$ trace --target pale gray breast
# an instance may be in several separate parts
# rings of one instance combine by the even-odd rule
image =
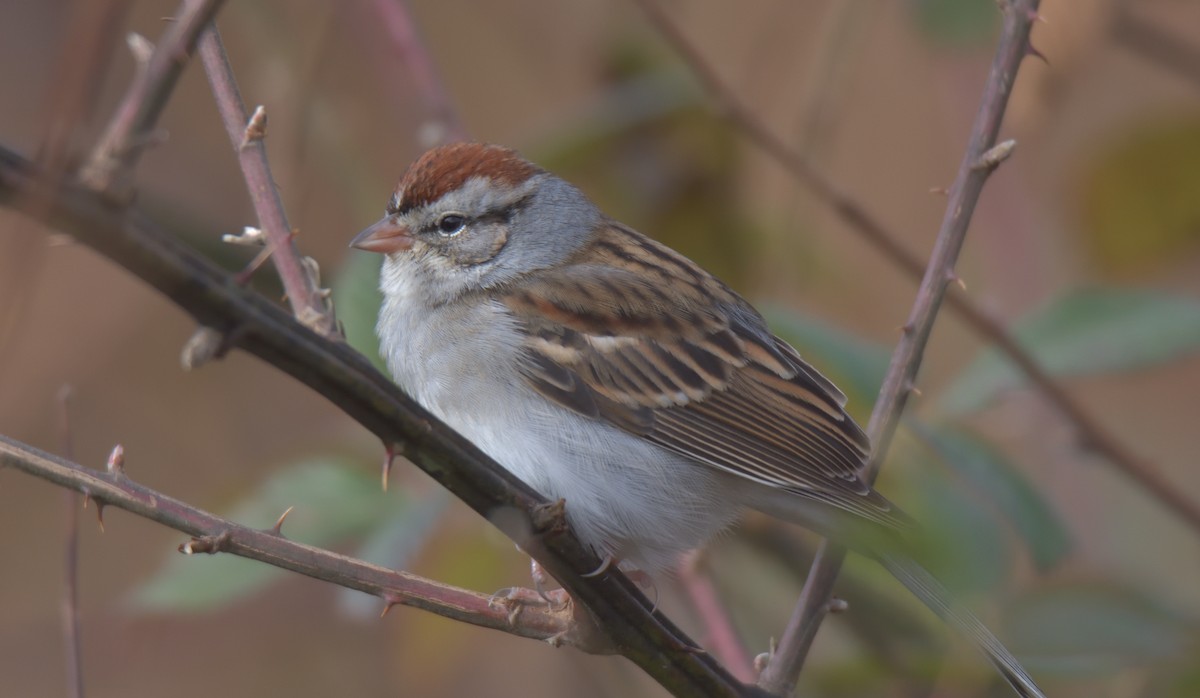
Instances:
[[[459,303],[430,307],[405,294],[394,294],[386,298],[378,328],[385,359],[396,383],[424,406],[445,419],[457,411],[485,409],[488,403],[504,400],[504,395],[514,389],[520,379],[516,371],[516,360],[521,338],[513,321],[505,308],[497,303]]]

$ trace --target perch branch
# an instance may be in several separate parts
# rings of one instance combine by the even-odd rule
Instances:
[[[773,132],[718,75],[699,50],[654,0],[635,0],[667,43],[671,45],[733,126],[762,151],[777,162],[864,239],[898,267],[916,279],[922,278],[926,269],[925,263],[901,244],[898,237],[849,195],[815,168],[804,155]],[[994,345],[1073,426],[1085,447],[1102,456],[1173,511],[1191,527],[1200,531],[1200,505],[1183,495],[1150,463],[1139,457],[1096,419],[1017,342],[1001,323],[979,308],[961,288],[952,288],[946,296],[948,307],[975,332]]]
[[[464,439],[426,412],[352,349],[307,330],[276,305],[239,285],[227,274],[132,209],[119,207],[90,189],[67,182],[50,192],[46,223],[73,236],[163,293],[202,324],[224,334],[229,345],[249,352],[314,389],[384,441],[405,444],[410,460],[518,543],[565,587],[576,603],[584,606],[613,646],[671,692],[680,695],[733,696],[762,695],[755,687],[741,684],[708,655],[696,651],[694,644],[649,602],[624,575],[613,572],[591,578],[585,577],[601,562],[567,530],[562,513]],[[0,205],[20,210],[31,194],[53,185],[34,164],[0,147]]]
[[[894,352],[866,430],[874,449],[863,474],[868,483],[874,480],[886,454],[919,369],[924,349],[948,286],[957,279],[954,270],[977,201],[990,174],[1012,152],[1012,141],[997,144],[996,140],[1018,69],[1029,48],[1029,36],[1039,0],[1008,0],[1002,4],[1004,25],[969,141],[948,197],[947,208],[935,244],[902,336]],[[829,609],[833,585],[847,551],[843,548],[823,540],[806,582],[796,609],[785,630],[776,654],[761,674],[759,686],[782,696],[791,692],[823,618]]]

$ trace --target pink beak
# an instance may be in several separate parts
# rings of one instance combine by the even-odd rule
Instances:
[[[367,251],[386,254],[409,250],[412,246],[413,240],[407,227],[397,224],[390,216],[386,216],[362,231],[352,241],[349,246]]]

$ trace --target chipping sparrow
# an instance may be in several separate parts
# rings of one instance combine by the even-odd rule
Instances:
[[[652,574],[729,526],[749,507],[841,539],[878,560],[923,601],[973,639],[1021,695],[1042,695],[1013,657],[973,615],[952,605],[942,587],[910,558],[893,551],[911,522],[858,475],[870,448],[867,437],[844,410],[845,396],[769,330],[752,305],[682,255],[605,216],[578,189],[502,147],[464,142],[429,150],[407,169],[388,204],[385,217],[355,237],[352,246],[385,254],[380,283],[384,298],[377,329],[393,379],[421,404],[547,498],[565,500],[567,519],[579,539],[607,559],[618,559]]]

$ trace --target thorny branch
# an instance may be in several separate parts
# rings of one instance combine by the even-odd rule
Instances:
[[[773,158],[814,195],[898,267],[915,278],[921,278],[927,269],[925,263],[901,244],[898,237],[849,195],[814,167],[804,155],[782,139],[750,109],[722,79],[655,0],[635,0],[666,41],[673,47],[733,125],[766,154]],[[1200,530],[1200,504],[1187,498],[1161,474],[1157,468],[1137,455],[1090,413],[1017,342],[1002,324],[972,302],[961,288],[951,288],[945,298],[950,309],[974,331],[993,344],[1074,427],[1083,447],[1102,456],[1172,510],[1193,528]]]
[[[81,170],[80,178],[92,188],[105,193],[115,201],[129,201],[133,191],[133,170],[146,145],[153,141],[153,129],[202,31],[209,24],[224,0],[188,0],[182,7],[179,17],[169,25],[161,41],[138,71],[90,159]]]
[[[1040,0],[1008,0],[1002,4],[1004,25],[969,141],[948,197],[947,208],[934,247],[902,336],[894,352],[866,430],[874,449],[863,474],[869,483],[874,480],[889,446],[916,378],[935,319],[949,286],[958,279],[953,270],[966,236],[969,222],[988,177],[1013,150],[1012,140],[997,144],[997,136],[1020,64],[1030,52],[1029,37]],[[760,676],[759,685],[777,695],[791,692],[823,618],[830,609],[831,591],[847,551],[842,547],[823,540],[796,608],[785,630],[777,652]]]
[[[266,115],[261,106],[249,120],[217,28],[213,26],[200,37],[198,51],[223,122],[235,152],[264,237],[266,248],[282,282],[290,306],[297,320],[324,336],[338,336],[338,327],[326,293],[319,288],[319,280],[302,259],[293,241],[293,237],[280,197],[269,168],[264,140],[266,133]]]
[[[184,554],[224,552],[255,560],[381,598],[385,611],[394,605],[411,606],[474,625],[500,630],[523,637],[579,646],[593,653],[610,651],[599,634],[582,632],[574,621],[570,607],[555,609],[546,604],[517,606],[500,599],[385,568],[286,539],[279,528],[260,530],[241,526],[136,483],[120,471],[100,472],[54,456],[0,435],[0,462],[87,496],[99,506],[114,506],[194,537],[179,547]]]
[[[173,237],[157,229],[134,209],[113,206],[111,199],[67,181],[49,192],[46,224],[68,233],[158,289],[202,324],[224,334],[229,346],[250,352],[320,393],[387,443],[405,443],[411,461],[512,538],[562,584],[576,604],[582,604],[610,645],[675,694],[721,696],[762,695],[755,687],[741,684],[712,658],[695,650],[695,645],[650,603],[624,575],[612,573],[586,578],[601,562],[568,531],[561,513],[466,440],[435,419],[345,344],[325,339],[303,327],[273,303],[240,286],[221,270]],[[0,147],[0,205],[20,210],[32,195],[51,185],[35,165]]]
[[[131,209],[132,174],[139,150],[151,141],[152,129],[194,45],[219,6],[219,0],[184,0],[183,10],[153,51],[144,41],[135,44],[143,66],[120,105],[80,184],[48,178],[46,171],[0,148],[0,204],[29,211],[121,264],[192,313],[208,334],[221,336],[220,348],[243,348],[321,392],[387,443],[404,443],[411,460],[516,541],[566,588],[575,605],[574,642],[579,646],[614,650],[629,658],[673,693],[724,696],[757,695],[757,688],[740,683],[655,610],[625,576],[616,573],[586,578],[600,563],[567,529],[561,506],[548,505],[537,494],[414,403],[353,350],[304,329],[268,301],[253,294],[172,237],[158,231]],[[223,549],[235,545],[236,535],[228,530],[188,545],[188,551]],[[100,509],[105,503],[96,480],[87,485]],[[122,477],[114,468],[108,476]]]

